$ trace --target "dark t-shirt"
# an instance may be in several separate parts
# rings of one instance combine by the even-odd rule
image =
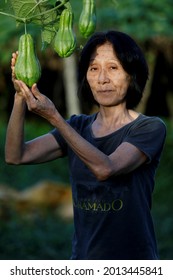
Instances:
[[[137,147],[147,155],[148,159],[147,163],[126,175],[113,176],[104,181],[99,182],[92,173],[67,144],[56,129],[52,131],[54,136],[60,145],[64,153],[69,159],[70,178],[72,187],[73,202],[74,210],[74,234],[72,246],[72,254],[71,259],[111,259],[115,260],[154,259],[158,259],[157,247],[151,214],[152,193],[154,186],[154,178],[156,169],[158,165],[165,138],[166,132],[165,125],[159,117],[148,117],[140,114],[137,119],[108,135],[103,137],[95,138],[92,133],[91,126],[96,117],[96,114],[88,116],[85,115],[73,116],[67,121],[75,130],[89,142],[107,155],[111,154],[123,142],[128,142]]]

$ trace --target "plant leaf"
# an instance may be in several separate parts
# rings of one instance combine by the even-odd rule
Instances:
[[[44,46],[51,43],[55,35],[55,34],[59,27],[59,21],[60,15],[65,7],[68,5],[68,0],[16,0],[4,0],[9,2],[6,6],[10,7],[12,14],[16,17],[16,21],[19,25],[19,23],[33,23],[39,26],[41,26],[42,31],[41,29],[42,45]]]
[[[20,22],[21,21],[28,23],[32,22],[33,23],[43,26],[48,25],[57,21],[57,16],[59,20],[59,16],[64,8],[65,8],[67,0],[38,0],[7,0],[10,1],[13,12],[16,17],[16,20]]]
[[[51,1],[43,0],[16,0],[18,1],[13,0],[9,0],[11,4],[11,6],[13,10],[14,15],[18,18],[24,19],[27,22],[33,22],[36,20],[37,20],[37,24],[42,24],[43,21],[49,17],[50,19],[51,22],[52,20],[52,19],[56,18],[56,12],[51,12],[44,16],[44,14],[40,16],[39,15],[52,8],[53,6],[49,4],[50,2]]]
[[[2,14],[10,16],[16,19],[17,24],[21,23],[26,24],[32,23],[37,25],[41,27],[42,49],[44,49],[47,45],[51,43],[55,36],[55,35],[59,28],[59,22],[60,16],[62,12],[65,8],[72,9],[69,0],[2,0],[6,2],[0,2],[0,7],[2,10],[4,12],[8,10],[9,14],[2,13]]]

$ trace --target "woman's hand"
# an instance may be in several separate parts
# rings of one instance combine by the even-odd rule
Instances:
[[[33,112],[38,115],[46,119],[50,122],[55,114],[56,113],[58,113],[56,108],[52,101],[44,95],[40,93],[38,89],[36,84],[34,84],[31,88],[31,89],[27,87],[27,85],[21,81],[16,80],[16,82],[15,82],[17,86],[20,90],[20,92],[25,100],[26,103],[29,111]]]
[[[17,79],[16,81],[15,70],[14,72],[16,60],[18,55],[18,51],[14,53],[12,53],[11,63],[12,77],[12,81],[14,85],[14,87],[16,91],[16,93],[21,94],[20,88],[18,84],[17,82],[16,84]]]

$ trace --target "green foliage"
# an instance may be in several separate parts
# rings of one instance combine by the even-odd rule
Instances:
[[[74,29],[76,34],[78,45],[84,44],[86,41],[81,35],[78,27],[80,14],[82,10],[82,1],[72,0],[61,6],[57,6],[57,2],[63,4],[63,0],[59,1],[51,0],[40,0],[38,5],[33,4],[37,2],[33,0],[0,0],[0,45],[1,49],[0,58],[1,62],[0,63],[9,61],[9,56],[16,47],[11,45],[15,42],[16,35],[20,36],[24,29],[23,24],[19,24],[16,28],[15,19],[16,16],[19,16],[18,24],[22,18],[24,23],[26,19],[26,14],[23,13],[25,8],[28,15],[27,18],[27,30],[32,33],[37,34],[37,41],[40,40],[38,35],[41,33],[41,39],[43,43],[43,48],[50,44],[54,37],[59,24],[59,16],[63,9],[69,3],[73,11],[75,11],[74,16]],[[173,36],[173,32],[172,25],[173,21],[172,10],[172,0],[159,1],[145,0],[112,0],[106,1],[106,7],[104,0],[96,0],[97,31],[111,29],[117,29],[128,33],[138,40],[144,41],[159,36],[167,37],[169,41]],[[6,12],[7,14],[14,15],[13,5],[15,7],[15,17],[2,16],[2,12]],[[22,4],[23,12],[19,11],[19,3]]]
[[[124,1],[116,0],[111,0],[106,2],[106,8],[104,0],[97,0],[97,14],[98,22],[97,29],[101,30],[108,29],[118,29],[132,35],[136,38],[141,40],[145,40],[152,37],[157,36],[162,36],[173,37],[172,20],[173,22],[172,9],[172,0],[166,0],[164,1],[160,0],[156,1],[148,0],[122,0]]]
[[[173,130],[172,121],[165,120],[167,127],[167,137],[160,164],[158,171],[156,175],[156,183],[153,200],[153,214],[158,242],[160,255],[161,259],[173,259],[173,250],[172,252],[173,243],[172,239],[173,233],[173,218],[172,214],[173,210],[173,203],[172,205],[173,197],[173,192],[172,188],[173,176],[172,168],[173,164],[173,151],[172,147],[173,139]]]
[[[8,0],[8,4],[7,2],[0,6],[0,14],[10,17],[14,18],[18,24],[24,24],[28,24],[32,23],[37,25],[41,27],[41,36],[43,45],[50,44],[54,37],[59,26],[59,20],[61,12],[67,7],[71,7],[67,0],[57,0],[59,1],[54,0],[48,1],[50,0],[42,0],[38,1],[32,0]]]
[[[34,219],[25,219],[13,214],[10,220],[0,220],[0,260],[58,260],[69,259],[71,254],[71,241],[72,237],[73,227],[72,223],[66,223],[60,220],[54,215],[52,213],[48,213],[43,217],[38,217]]]
[[[21,190],[36,183],[37,182],[44,179],[50,179],[62,182],[69,183],[68,168],[68,162],[66,158],[59,159],[51,162],[35,165],[19,165],[21,166],[8,165],[5,163],[4,154],[5,136],[7,123],[1,121],[0,127],[1,125],[0,136],[1,140],[0,151],[0,163],[1,183],[6,184],[17,189]],[[52,129],[48,124],[43,124],[38,121],[32,120],[26,122],[26,130],[25,128],[26,139],[28,140],[46,133]]]

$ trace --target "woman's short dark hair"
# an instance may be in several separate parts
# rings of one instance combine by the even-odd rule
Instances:
[[[126,99],[126,103],[127,109],[132,109],[136,107],[139,103],[142,97],[143,93],[148,77],[148,66],[145,59],[144,55],[140,48],[132,38],[128,35],[122,32],[112,30],[105,32],[97,32],[92,36],[90,38],[82,50],[79,62],[78,75],[79,86],[78,91],[78,96],[82,99],[93,103],[97,103],[95,101],[89,85],[87,81],[86,76],[91,56],[98,46],[102,45],[107,42],[111,43],[118,58],[123,68],[131,77],[131,81],[127,92]]]

